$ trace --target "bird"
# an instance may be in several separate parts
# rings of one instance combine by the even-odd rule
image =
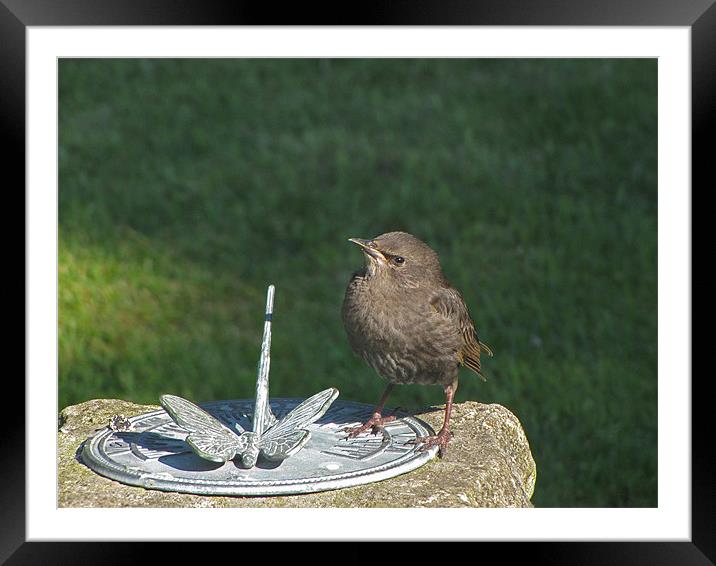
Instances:
[[[349,238],[364,253],[365,265],[353,274],[347,287],[342,306],[342,321],[351,349],[388,383],[371,417],[364,424],[346,429],[350,439],[370,429],[373,434],[379,434],[386,423],[393,421],[396,417],[382,415],[386,400],[396,384],[437,384],[443,387],[446,399],[443,425],[437,434],[419,438],[423,450],[437,445],[439,456],[444,458],[451,435],[449,424],[454,397],[457,390],[459,367],[467,367],[485,381],[481,363],[482,351],[492,357],[492,349],[479,338],[466,304],[460,292],[451,285],[443,274],[438,254],[424,242],[408,232],[392,231],[371,239]]]

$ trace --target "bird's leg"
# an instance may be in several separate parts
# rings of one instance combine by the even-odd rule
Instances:
[[[452,436],[449,430],[449,424],[454,396],[457,389],[458,382],[457,378],[450,384],[446,385],[444,389],[446,397],[446,404],[444,422],[442,427],[437,435],[415,438],[416,442],[423,443],[422,451],[426,450],[430,447],[435,445],[439,446],[439,455],[441,458],[445,456],[448,443]]]
[[[386,401],[395,384],[389,383],[381,397],[370,419],[363,424],[355,427],[351,427],[344,429],[344,432],[348,432],[348,438],[353,438],[370,428],[375,435],[382,431],[383,425],[396,419],[396,417],[391,415],[384,418],[381,414]]]

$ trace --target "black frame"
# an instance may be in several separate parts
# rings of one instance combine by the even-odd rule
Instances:
[[[14,175],[16,181],[5,184],[7,196],[10,188],[25,184],[25,88],[26,26],[138,25],[542,25],[597,26],[688,26],[692,35],[692,184],[707,190],[711,156],[705,139],[713,137],[716,93],[716,0],[492,0],[480,2],[473,0],[383,0],[355,5],[352,13],[335,9],[339,2],[328,6],[304,2],[283,4],[279,10],[269,3],[230,2],[187,0],[0,0],[0,116],[5,144],[5,174]],[[713,564],[716,559],[716,458],[707,413],[704,375],[692,383],[692,541],[688,542],[538,542],[481,544],[479,558],[505,560],[523,552],[531,562],[557,564]],[[11,460],[3,459],[0,476],[0,562],[11,564],[43,564],[76,563],[80,556],[91,556],[91,563],[134,563],[136,558],[171,559],[186,546],[130,543],[25,542],[25,408],[19,401],[3,406],[5,417],[0,432],[0,443],[4,454],[14,454]],[[235,558],[236,546],[226,548]],[[694,243],[713,239],[691,238]]]

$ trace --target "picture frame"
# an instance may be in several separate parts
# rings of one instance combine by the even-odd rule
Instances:
[[[271,8],[219,2],[209,4],[196,1],[166,2],[151,7],[146,3],[126,3],[120,6],[103,0],[45,1],[0,0],[0,71],[4,84],[0,92],[8,170],[14,172],[15,184],[25,184],[25,98],[26,28],[32,26],[92,26],[277,25],[396,25],[423,26],[440,25],[485,26],[690,26],[692,47],[692,186],[707,184],[706,135],[712,131],[716,85],[716,10],[713,0],[658,4],[642,1],[572,2],[534,1],[526,11],[519,2],[429,2],[420,4],[387,2],[373,4],[349,18],[329,10],[296,6],[276,15]],[[504,558],[521,552],[539,563],[590,564],[710,564],[716,560],[715,524],[716,498],[712,485],[716,469],[706,418],[704,378],[692,379],[692,538],[690,542],[525,542],[516,546],[505,543],[490,544],[488,552]],[[164,555],[156,546],[150,551],[136,542],[117,550],[121,543],[26,542],[25,419],[24,404],[18,401],[7,408],[6,423],[20,423],[2,428],[3,449],[14,457],[4,461],[0,502],[0,558],[10,564],[71,562],[77,555],[90,554],[96,562],[110,563],[117,557]],[[26,292],[32,281],[25,281]]]

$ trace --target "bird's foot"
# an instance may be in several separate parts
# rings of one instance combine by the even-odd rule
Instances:
[[[374,413],[372,417],[362,425],[352,427],[348,427],[342,430],[348,433],[348,438],[354,438],[369,429],[375,435],[382,433],[385,424],[393,421],[397,418],[392,415],[383,418],[379,413]]]
[[[439,446],[439,457],[442,458],[446,455],[447,449],[447,445],[453,435],[448,429],[442,428],[437,435],[433,435],[425,437],[419,437],[415,439],[415,443],[423,444],[420,451],[424,452],[433,446]]]

